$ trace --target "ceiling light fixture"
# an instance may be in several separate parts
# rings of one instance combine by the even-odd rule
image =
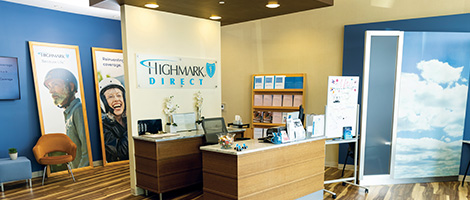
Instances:
[[[145,4],[145,7],[152,8],[157,8],[160,6],[158,4],[154,3],[149,3]]]
[[[271,8],[277,8],[281,5],[277,2],[279,1],[269,1],[267,5],[266,6],[266,7]]]
[[[218,20],[222,18],[221,16],[215,15],[211,15],[209,18],[213,20]]]
[[[220,2],[219,0],[219,4],[225,4],[225,1],[221,0]]]

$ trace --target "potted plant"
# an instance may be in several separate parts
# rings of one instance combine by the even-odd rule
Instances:
[[[174,96],[170,96],[170,97],[166,99],[165,105],[163,111],[167,116],[166,131],[171,133],[176,132],[176,128],[177,124],[173,121],[172,115],[179,109],[179,105],[178,104],[174,104],[173,100]]]
[[[17,149],[15,148],[10,148],[8,149],[9,151],[9,155],[11,159],[12,160],[16,160],[18,155]]]
[[[199,90],[195,95],[195,107],[197,112],[196,115],[196,123],[197,129],[201,129],[201,124],[204,117],[202,115],[202,111],[203,99],[202,94]]]

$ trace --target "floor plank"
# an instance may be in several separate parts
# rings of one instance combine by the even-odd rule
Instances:
[[[149,193],[149,196],[133,196],[130,191],[130,182],[129,167],[127,163],[112,165],[104,167],[96,167],[89,170],[74,173],[77,182],[74,183],[69,175],[54,176],[45,181],[45,185],[41,186],[42,177],[34,178],[32,182],[34,187],[29,188],[25,181],[18,181],[4,184],[5,192],[1,193],[1,199],[10,199],[14,200],[35,199],[43,200],[58,199],[67,199],[74,200],[89,199],[106,200],[110,199],[129,200],[135,200],[158,199],[158,194]],[[364,189],[347,184],[343,186],[342,183],[338,183],[326,184],[324,188],[337,193],[337,200],[351,200],[362,199],[385,200],[393,200],[397,199],[404,200],[439,200],[470,199],[470,186],[467,182],[463,187],[460,182],[454,181],[450,182],[442,182],[407,184],[369,186],[369,194],[365,193]],[[201,185],[194,186],[162,194],[165,200],[202,200],[203,198]],[[337,179],[341,177],[341,169],[333,168],[325,168],[325,180]],[[333,199],[330,194],[324,193],[324,199],[327,200]],[[353,171],[346,171],[345,177],[351,176]]]

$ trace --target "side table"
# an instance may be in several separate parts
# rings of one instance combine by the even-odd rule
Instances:
[[[22,180],[26,180],[27,184],[29,179],[29,186],[32,187],[32,183],[31,180],[32,176],[31,167],[31,163],[29,159],[23,156],[22,156],[15,159],[17,160],[12,160],[8,158],[4,158],[0,159],[0,181],[1,191],[3,192],[4,190],[3,183],[13,181]]]

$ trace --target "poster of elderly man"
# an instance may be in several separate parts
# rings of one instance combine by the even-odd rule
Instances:
[[[103,165],[113,163],[128,162],[129,158],[128,143],[128,136],[127,125],[125,93],[124,80],[124,66],[122,50],[109,49],[103,48],[98,48],[92,47],[95,78],[97,102],[99,120],[102,145],[103,159]]]
[[[41,134],[58,133],[66,134],[77,146],[75,159],[71,163],[72,169],[92,167],[92,156],[90,146],[89,132],[86,113],[83,89],[81,70],[78,46],[33,42],[29,42],[31,59],[36,91],[36,96],[39,116],[41,129]],[[60,172],[68,169],[63,165],[50,165],[50,173]],[[60,155],[60,153],[52,153],[56,155]]]

